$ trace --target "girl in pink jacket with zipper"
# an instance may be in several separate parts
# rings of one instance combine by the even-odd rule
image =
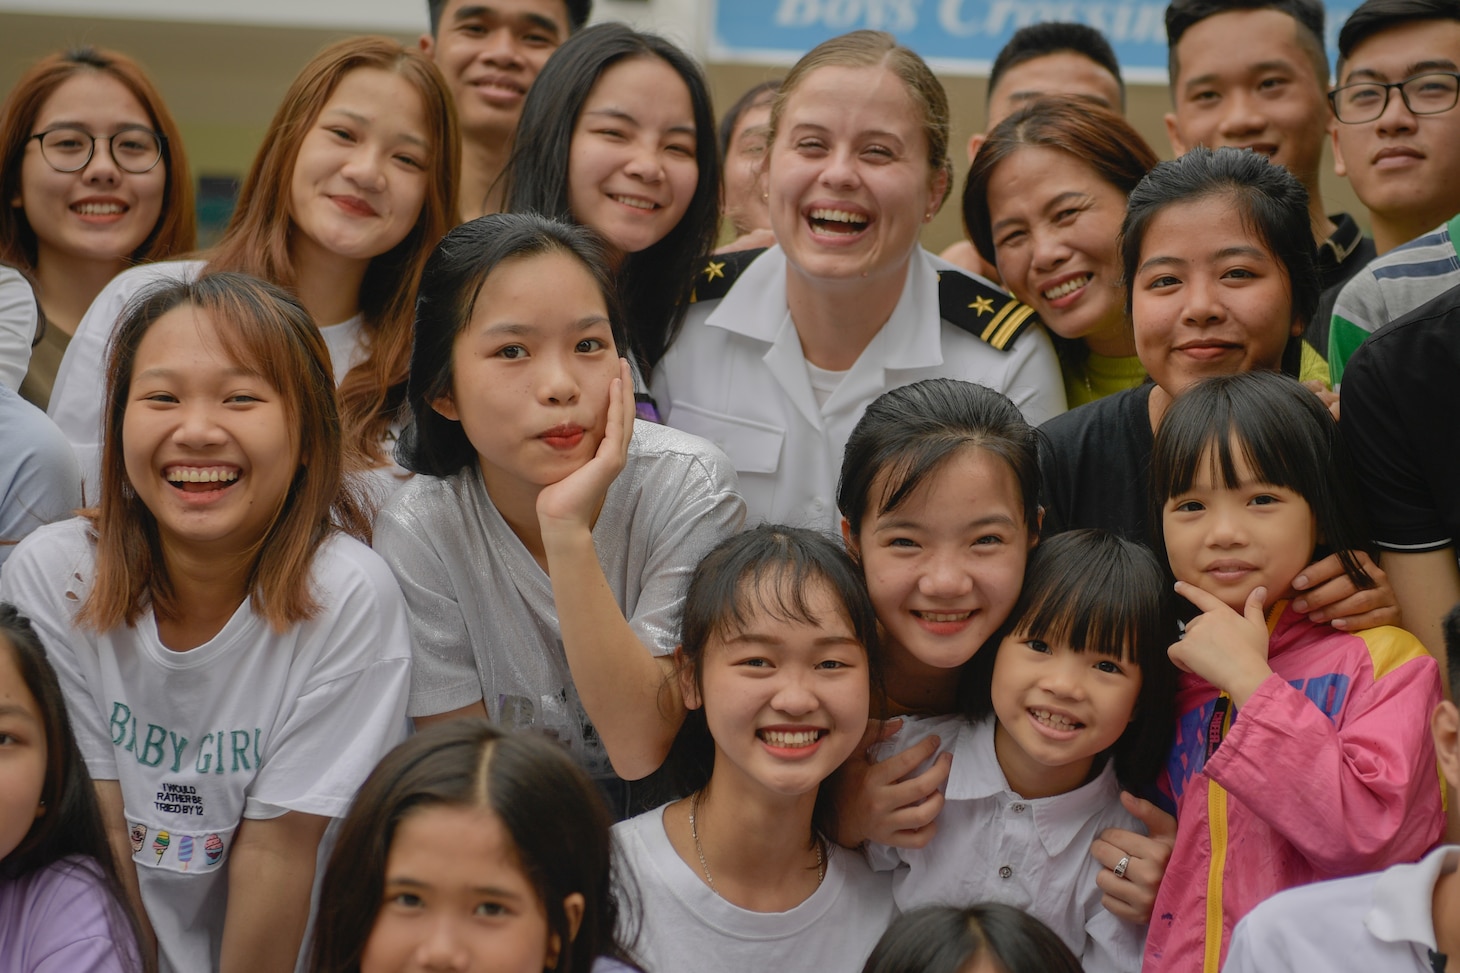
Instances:
[[[1367,546],[1348,461],[1336,424],[1311,392],[1279,373],[1254,372],[1205,380],[1181,395],[1166,413],[1156,434],[1151,477],[1160,512],[1160,529],[1178,592],[1199,610],[1169,654],[1181,669],[1176,742],[1160,784],[1177,809],[1176,845],[1156,900],[1145,953],[1145,972],[1219,970],[1233,926],[1259,902],[1285,888],[1417,859],[1439,839],[1443,824],[1441,785],[1427,720],[1442,695],[1436,662],[1411,634],[1388,626],[1349,633],[1312,622],[1289,607],[1293,581],[1319,548],[1338,550],[1355,585],[1373,585],[1351,553]]]

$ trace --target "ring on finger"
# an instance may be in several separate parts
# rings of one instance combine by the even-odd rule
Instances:
[[[1124,854],[1113,868],[1114,875],[1119,878],[1124,878],[1131,861],[1130,856]]]

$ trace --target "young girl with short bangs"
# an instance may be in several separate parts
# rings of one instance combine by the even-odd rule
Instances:
[[[965,670],[962,715],[906,720],[882,750],[894,753],[933,735],[953,758],[935,836],[919,849],[871,844],[868,854],[875,868],[894,869],[893,890],[900,911],[934,903],[965,905],[991,900],[1024,908],[1055,931],[1090,973],[1137,973],[1146,927],[1117,918],[1102,905],[1101,865],[1089,849],[1106,828],[1141,830],[1138,819],[1121,805],[1121,789],[1141,794],[1153,785],[1171,740],[1175,670],[1165,654],[1177,631],[1162,569],[1148,550],[1103,531],[1075,531],[1045,541],[1032,551],[1022,591],[996,645],[977,654]],[[1122,880],[1134,861],[1128,856],[1115,867]]]
[[[1410,633],[1386,626],[1345,633],[1313,622],[1292,607],[1293,581],[1313,558],[1334,550],[1356,588],[1371,584],[1356,554],[1368,544],[1339,428],[1313,394],[1281,374],[1260,371],[1200,381],[1174,400],[1155,435],[1151,476],[1160,534],[1180,593],[1198,612],[1169,654],[1181,669],[1176,740],[1160,785],[1177,810],[1175,851],[1157,897],[1143,969],[1217,971],[1236,923],[1263,899],[1292,886],[1415,860],[1438,840],[1445,821],[1428,718],[1442,697],[1436,662]]]
[[[635,970],[617,929],[623,903],[612,873],[609,814],[592,782],[555,743],[530,732],[509,734],[480,719],[465,719],[427,728],[389,753],[364,784],[341,828],[323,883],[309,973],[399,973],[443,969],[490,973],[623,973]]]
[[[0,596],[27,611],[50,648],[115,853],[131,863],[121,870],[163,971],[293,969],[303,939],[321,836],[377,760],[403,734],[410,640],[399,590],[380,559],[347,532],[366,530],[361,507],[343,481],[341,427],[326,345],[303,306],[279,289],[243,275],[213,274],[144,293],[123,316],[109,358],[101,503],[86,516],[37,530],[16,548],[0,578]]]
[[[105,349],[129,300],[153,283],[194,279],[204,272],[245,272],[290,290],[307,309],[324,336],[338,388],[344,445],[352,464],[372,468],[370,500],[376,506],[406,475],[393,461],[394,444],[405,418],[402,409],[410,350],[414,288],[429,251],[455,220],[460,142],[452,99],[436,67],[419,51],[382,36],[341,39],[316,54],[293,81],[273,119],[242,188],[229,224],[217,246],[196,259],[155,265],[122,274],[100,294],[81,322],[62,366],[49,412],[74,445],[93,496],[102,425],[96,389],[104,383]]]
[[[607,254],[591,231],[531,214],[496,214],[454,228],[437,247],[421,280],[409,397],[413,418],[399,456],[418,476],[377,517],[375,546],[394,570],[409,607],[415,648],[410,714],[420,720],[480,714],[506,726],[533,726],[558,738],[613,797],[617,815],[628,813],[626,780],[636,780],[659,768],[683,715],[683,704],[665,681],[677,635],[684,580],[705,551],[741,526],[745,510],[723,454],[693,436],[635,420],[633,392]]]
[[[0,603],[0,752],[5,756],[0,762],[0,952],[8,970],[26,973],[51,970],[132,973],[143,969],[134,921],[127,910],[93,787],[74,738],[57,677],[29,620],[11,605]]]
[[[686,595],[677,681],[691,711],[680,732],[672,765],[687,796],[615,826],[615,839],[640,894],[638,952],[648,969],[730,973],[766,969],[811,973],[858,970],[894,913],[887,877],[872,872],[860,854],[839,847],[827,838],[834,809],[824,782],[858,745],[866,726],[877,663],[876,617],[855,567],[832,538],[811,530],[763,524],[719,544],[695,570]]]

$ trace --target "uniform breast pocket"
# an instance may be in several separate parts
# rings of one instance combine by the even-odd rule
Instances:
[[[674,403],[669,425],[709,441],[725,453],[739,474],[774,474],[778,469],[785,432],[782,428],[763,423],[713,412],[681,401]]]

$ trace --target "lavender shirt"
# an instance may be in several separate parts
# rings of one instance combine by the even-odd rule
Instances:
[[[112,898],[95,863],[89,858],[70,857],[16,880],[0,880],[0,953],[7,973],[80,973],[116,973],[142,969],[140,958],[120,905]]]

